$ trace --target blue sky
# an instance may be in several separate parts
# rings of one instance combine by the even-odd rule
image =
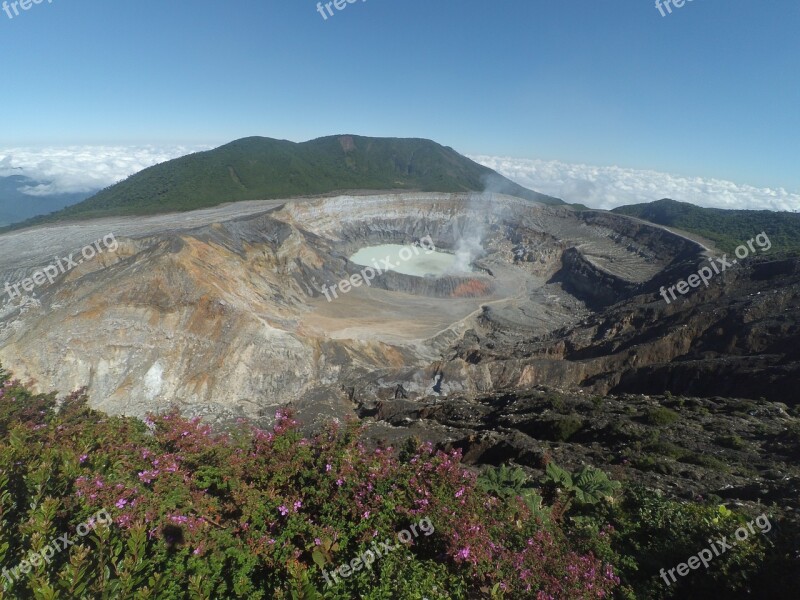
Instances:
[[[3,110],[0,117],[0,148],[77,145],[214,145],[252,134],[300,141],[334,133],[431,138],[465,153],[663,172],[686,178],[713,178],[800,194],[800,3],[793,0],[693,0],[664,18],[650,0],[485,0],[368,0],[348,5],[325,21],[312,0],[135,0],[47,0],[10,19],[0,10],[0,54],[3,58]]]

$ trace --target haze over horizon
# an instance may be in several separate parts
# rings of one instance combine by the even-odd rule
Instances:
[[[613,166],[598,166],[532,158],[519,158],[476,154],[467,156],[477,162],[495,170],[519,184],[539,192],[561,198],[570,203],[581,203],[593,208],[610,209],[620,206],[669,198],[711,208],[787,211],[793,212],[800,209],[800,194],[781,188],[763,188],[716,178],[688,177],[662,172]],[[158,147],[150,145],[132,146],[79,146],[32,148],[0,148],[0,178],[23,174],[33,181],[19,187],[21,193],[30,197],[32,202],[63,194],[81,194],[86,197],[150,166],[192,153],[213,148],[212,144],[183,145],[177,144]]]

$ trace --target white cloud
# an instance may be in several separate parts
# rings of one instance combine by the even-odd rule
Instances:
[[[732,209],[760,209],[794,211],[800,210],[800,195],[781,188],[762,188],[716,179],[682,177],[661,172],[613,167],[601,167],[535,159],[521,159],[481,155],[469,157],[495,170],[525,187],[572,202],[579,202],[591,207],[610,209],[621,205],[652,201],[667,197],[701,206]],[[24,147],[0,148],[0,176],[24,175],[37,182],[20,190],[29,196],[47,196],[62,193],[90,193],[111,185],[147,167],[194,152],[209,149],[210,146],[175,146],[166,147],[142,146],[82,146],[35,148]]]
[[[151,146],[72,146],[67,147],[29,148],[24,147],[0,148],[0,176],[23,175],[37,182],[37,184],[23,187],[20,191],[31,196],[46,196],[63,193],[80,193],[93,192],[113,184],[149,166],[210,147],[204,146],[176,146],[159,148]]]
[[[652,201],[665,198],[688,202],[699,206],[729,209],[761,209],[781,211],[796,211],[800,209],[800,194],[790,192],[783,188],[759,188],[718,179],[684,177],[661,172],[614,167],[601,167],[535,159],[522,159],[488,156],[470,156],[473,160],[495,170],[519,184],[539,192],[561,198],[570,203],[581,203],[594,208],[610,209],[618,206]]]

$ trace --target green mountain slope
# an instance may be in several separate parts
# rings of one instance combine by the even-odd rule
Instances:
[[[193,154],[148,168],[78,204],[53,214],[28,221],[24,225],[55,221],[118,215],[137,215],[190,210],[241,200],[285,198],[347,190],[411,190],[449,192],[490,190],[550,204],[564,204],[560,200],[528,190],[459,154],[452,149],[424,139],[375,138],[344,135],[321,138],[301,143],[258,137],[244,138],[210,151]]]
[[[617,207],[612,212],[629,215],[661,225],[679,228],[702,236],[713,241],[724,251],[731,252],[739,245],[746,242],[759,233],[766,232],[772,244],[771,253],[783,253],[800,254],[800,214],[784,212],[703,208],[688,203],[675,201],[670,199],[663,199],[654,202]]]

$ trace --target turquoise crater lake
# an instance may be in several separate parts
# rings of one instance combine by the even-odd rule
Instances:
[[[407,275],[423,277],[436,277],[473,271],[468,262],[463,256],[434,250],[421,246],[388,244],[362,248],[350,257],[351,262],[363,266],[377,267],[382,271],[387,270],[386,260],[392,264],[389,269]]]

